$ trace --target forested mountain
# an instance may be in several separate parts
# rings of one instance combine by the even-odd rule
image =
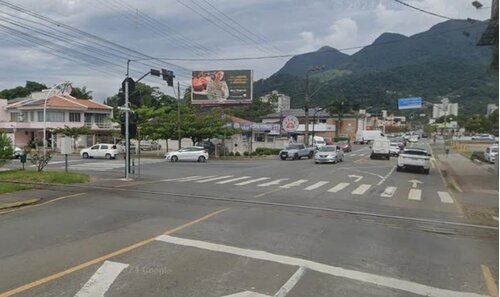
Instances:
[[[498,103],[498,70],[490,71],[492,52],[489,47],[477,47],[476,43],[488,23],[464,20],[462,21],[448,21],[435,25],[427,31],[407,37],[401,34],[385,33],[375,40],[372,45],[364,48],[350,56],[326,46],[315,52],[299,55],[292,58],[276,73],[269,78],[254,82],[254,93],[256,97],[277,90],[290,96],[294,107],[302,107],[305,93],[305,84],[304,77],[307,70],[311,65],[325,65],[326,71],[311,73],[311,93],[315,93],[312,98],[312,106],[324,106],[334,98],[341,96],[367,107],[393,110],[397,108],[397,98],[409,96],[422,96],[427,102],[437,102],[443,97],[449,97],[451,101],[460,103],[460,114],[483,113],[486,103]]]

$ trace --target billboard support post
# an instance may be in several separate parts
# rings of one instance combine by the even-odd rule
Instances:
[[[180,150],[181,146],[181,126],[180,107],[180,84],[178,80],[177,85],[177,125],[178,147]]]

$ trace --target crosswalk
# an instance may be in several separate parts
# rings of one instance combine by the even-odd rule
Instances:
[[[100,160],[100,161],[80,163],[78,164],[69,164],[69,170],[86,171],[105,171],[117,169],[125,167],[125,160]],[[155,163],[164,162],[164,159],[141,159],[140,165],[154,164]],[[136,161],[135,161],[135,169],[140,164]],[[59,168],[64,168],[64,166],[60,166]]]
[[[408,201],[417,202],[435,197],[435,201],[445,204],[453,204],[454,200],[448,192],[442,191],[438,191],[429,195],[427,192],[424,198],[422,189],[402,187],[399,189],[395,186],[389,186],[381,187],[377,185],[365,183],[358,183],[354,181],[348,182],[336,182],[324,180],[316,181],[311,181],[307,179],[274,178],[268,177],[239,176],[231,175],[215,176],[213,175],[201,176],[198,175],[194,176],[189,176],[165,179],[161,181],[182,183],[189,182],[194,182],[202,184],[212,183],[218,185],[229,185],[239,187],[246,186],[250,186],[262,188],[269,187],[274,187],[282,190],[309,191],[307,192],[318,191],[325,191],[328,193],[350,192],[353,197],[358,197],[369,194],[372,196],[378,196],[385,199],[396,197],[405,197]]]

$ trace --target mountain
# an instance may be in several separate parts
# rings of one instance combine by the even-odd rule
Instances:
[[[317,51],[292,57],[277,73],[267,79],[256,81],[254,85],[254,96],[258,96],[277,90],[290,96],[292,107],[302,107],[304,99],[304,77],[307,70],[311,65],[325,65],[326,70],[319,73],[315,72],[310,75],[311,92],[320,88],[312,98],[312,105],[323,106],[337,96],[343,96],[366,107],[371,106],[380,109],[385,108],[392,110],[397,108],[396,99],[407,96],[422,96],[427,102],[436,102],[445,96],[460,104],[460,113],[466,114],[475,113],[482,113],[486,103],[496,103],[498,99],[498,71],[489,72],[489,64],[492,58],[491,48],[476,46],[476,42],[486,27],[488,22],[461,20],[452,20],[435,25],[426,31],[410,36],[393,33],[383,33],[370,45],[351,55],[346,55],[331,47],[323,47]]]

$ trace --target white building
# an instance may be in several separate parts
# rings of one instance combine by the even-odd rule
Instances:
[[[489,115],[494,112],[494,111],[498,109],[498,106],[495,104],[489,104],[488,103],[487,108],[486,114]]]
[[[441,100],[441,104],[433,104],[433,113],[432,117],[433,119],[437,119],[443,116],[447,116],[451,115],[458,116],[458,103],[450,103],[448,98],[445,98]]]
[[[266,94],[258,99],[262,102],[269,102],[272,96],[277,96],[277,101],[275,102],[271,102],[271,104],[276,112],[282,112],[280,111],[290,110],[290,97],[284,94],[277,93],[279,92],[277,91],[272,91],[272,93],[270,94]]]

